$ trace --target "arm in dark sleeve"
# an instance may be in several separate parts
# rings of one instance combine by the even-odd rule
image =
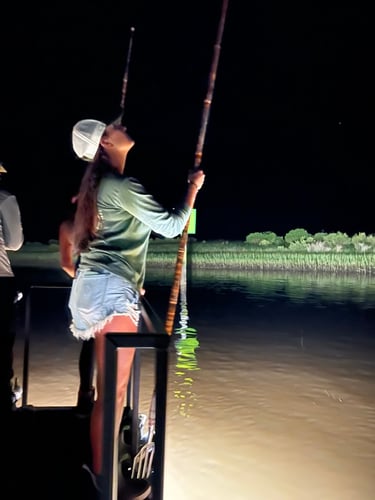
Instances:
[[[179,207],[173,210],[167,210],[156,201],[155,198],[146,191],[143,185],[133,178],[128,178],[127,183],[127,192],[124,198],[124,208],[142,222],[148,226],[156,233],[166,237],[172,238],[178,236],[183,230],[191,212],[191,208],[184,203]]]

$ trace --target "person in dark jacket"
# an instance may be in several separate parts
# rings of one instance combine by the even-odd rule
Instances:
[[[15,338],[14,322],[15,318],[15,303],[17,299],[17,292],[15,278],[14,274],[8,254],[8,250],[17,251],[22,247],[24,241],[24,237],[20,211],[16,196],[4,189],[0,188],[0,302],[1,306],[0,313],[0,411],[2,415],[7,414],[14,408],[15,401],[17,398],[13,390],[13,378],[14,374],[13,365],[13,353]],[[4,166],[0,163],[0,180],[7,171]]]

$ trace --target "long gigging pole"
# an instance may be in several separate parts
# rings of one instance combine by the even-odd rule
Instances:
[[[123,77],[122,86],[120,105],[120,110],[121,110],[120,114],[113,123],[121,124],[123,118],[125,106],[125,100],[127,89],[129,70],[130,63],[133,43],[133,39],[135,28],[131,26],[130,30],[130,34],[125,68]]]
[[[221,44],[224,28],[228,4],[228,0],[223,0],[216,41],[215,40],[214,51],[209,76],[208,90],[204,102],[200,132],[198,137],[193,170],[198,170],[201,164],[204,144],[208,122],[214,89],[221,48]],[[188,235],[189,220],[184,229],[180,239],[175,268],[174,278],[171,290],[170,295],[166,319],[164,327],[169,336],[173,333],[173,329],[179,293],[181,277],[184,264]]]

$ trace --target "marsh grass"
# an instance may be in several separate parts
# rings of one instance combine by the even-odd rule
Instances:
[[[293,271],[347,273],[375,275],[375,253],[355,252],[309,252],[293,251],[283,248],[268,250],[254,248],[243,242],[226,242],[222,241],[204,242],[189,241],[185,253],[187,265],[193,268],[200,269],[254,270],[263,271]],[[36,243],[26,243],[22,249],[17,252],[8,252],[13,266],[22,267],[59,268],[59,249],[57,241],[47,245]],[[176,262],[179,240],[151,240],[146,264],[150,267],[173,268]]]

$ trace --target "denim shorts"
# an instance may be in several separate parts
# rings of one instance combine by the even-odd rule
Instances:
[[[75,337],[84,340],[95,337],[95,333],[103,328],[114,316],[119,315],[129,316],[133,321],[135,325],[138,325],[140,312],[139,303],[139,294],[128,281],[119,276],[104,270],[88,270],[79,270],[73,281],[69,299],[69,307],[72,317],[72,321],[70,329]]]

